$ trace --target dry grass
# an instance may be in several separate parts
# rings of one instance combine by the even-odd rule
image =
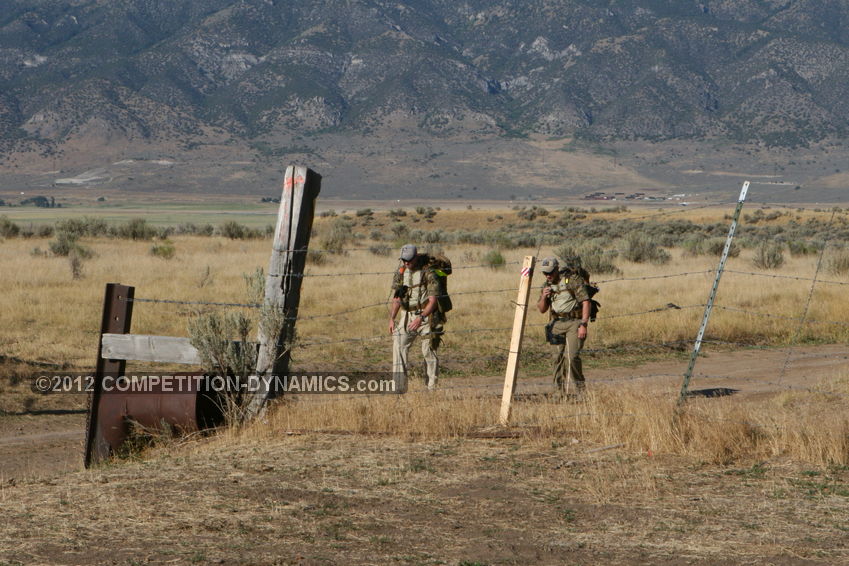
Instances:
[[[236,564],[500,564],[806,564],[829,565],[845,563],[846,472],[837,468],[820,472],[779,462],[721,469],[663,456],[652,456],[619,450],[596,452],[585,441],[530,445],[511,440],[449,440],[411,443],[392,439],[353,439],[343,436],[271,437],[200,442],[157,453],[155,457],[70,475],[66,480],[0,486],[0,509],[6,518],[0,530],[3,543],[0,559],[12,563],[87,564],[103,563],[126,564],[213,563]]]
[[[666,358],[676,377],[639,380],[623,363],[636,359],[607,352],[584,357],[591,389],[584,403],[547,398],[548,384],[532,374],[548,373],[550,350],[541,344],[541,329],[531,325],[526,335],[520,393],[513,407],[513,438],[473,438],[495,430],[520,261],[532,250],[501,251],[510,264],[503,270],[458,269],[449,281],[455,304],[442,354],[446,369],[441,390],[426,393],[416,381],[407,396],[288,396],[273,406],[265,421],[204,436],[168,440],[97,469],[44,478],[0,475],[0,564],[189,564],[497,564],[847,564],[845,515],[849,510],[849,374],[829,373],[821,382],[797,377],[797,390],[763,390],[715,398],[691,398],[681,411],[676,405],[682,361]],[[269,243],[176,236],[174,260],[151,257],[148,242],[85,241],[97,254],[83,265],[83,280],[74,280],[65,259],[30,256],[29,250],[46,242],[9,240],[0,244],[0,311],[3,317],[0,344],[2,355],[87,368],[93,365],[104,283],[119,282],[136,286],[136,297],[203,301],[246,302],[244,275],[267,263]],[[305,278],[294,363],[300,368],[388,369],[390,355],[385,306],[389,275]],[[659,267],[620,262],[624,279],[602,285],[602,318],[591,327],[590,348],[693,340],[702,312],[701,307],[626,316],[671,304],[702,305],[714,278],[710,273],[651,280],[644,277],[713,269],[717,260],[673,255],[672,263]],[[844,325],[809,325],[798,338],[796,323],[716,309],[708,334],[711,338],[769,345],[793,341],[846,342]],[[726,274],[718,304],[763,313],[800,316],[810,289],[810,282]],[[5,431],[34,426],[37,410],[80,410],[84,396],[31,397],[24,381],[1,383]],[[215,306],[138,303],[134,307],[133,333],[187,336],[187,321]],[[310,275],[392,271],[396,260],[358,250],[307,268]],[[842,287],[820,285],[808,316],[824,320],[848,320]],[[35,457],[38,446],[0,445],[0,458],[31,459],[32,467],[50,464]],[[473,265],[489,248],[467,246],[446,248],[456,266]],[[789,258],[781,274],[812,275],[815,258]],[[5,375],[25,376],[34,366],[6,360]],[[742,365],[758,366],[770,352],[748,351]],[[746,250],[728,268],[753,272]],[[378,305],[322,318],[309,318],[365,305]],[[708,344],[707,351],[721,361],[729,355]],[[540,325],[546,318],[532,311],[528,324]],[[609,384],[595,378],[601,373],[618,380]],[[781,351],[769,361],[783,362]]]
[[[515,430],[531,445],[570,437],[599,446],[615,446],[632,453],[673,454],[712,464],[727,465],[737,462],[787,458],[823,467],[849,464],[849,386],[845,377],[831,380],[813,392],[789,392],[764,401],[740,400],[732,397],[691,402],[679,408],[676,392],[633,386],[594,386],[584,401],[576,403],[542,395],[516,400],[512,416]],[[428,391],[414,388],[405,396],[336,397],[308,396],[291,397],[276,406],[264,423],[241,432],[249,437],[313,431],[388,436],[419,440],[445,440],[478,435],[497,429],[500,398],[493,389]]]
[[[136,298],[246,303],[245,275],[268,263],[268,242],[182,236],[173,238],[177,256],[169,261],[149,254],[149,242],[86,240],[96,255],[84,264],[85,279],[75,280],[64,259],[30,255],[29,251],[45,241],[12,239],[0,244],[0,285],[5,291],[0,298],[4,322],[0,345],[5,355],[83,368],[93,366],[104,284],[112,281],[136,286]],[[595,388],[585,405],[568,405],[542,398],[516,404],[514,422],[528,424],[526,437],[548,439],[571,433],[602,445],[622,444],[635,451],[686,455],[709,462],[726,463],[744,458],[786,456],[819,465],[847,463],[846,422],[838,417],[813,421],[807,414],[835,415],[847,391],[831,395],[790,394],[783,404],[746,405],[733,400],[713,400],[708,404],[691,403],[684,414],[675,414],[676,389]],[[427,439],[451,438],[494,426],[515,300],[521,258],[538,250],[503,250],[508,267],[496,270],[478,267],[486,246],[451,246],[444,248],[456,266],[449,284],[456,308],[450,315],[442,355],[446,370],[445,385],[484,387],[427,394],[415,391],[406,397],[331,399],[288,404],[273,417],[271,433],[286,429],[336,430]],[[386,327],[389,280],[397,260],[362,250],[327,257],[325,263],[309,266],[302,290],[298,343],[293,350],[294,369],[389,370],[390,342]],[[591,326],[590,348],[637,345],[657,354],[663,343],[693,340],[712,281],[717,258],[692,257],[673,251],[673,261],[663,267],[618,261],[624,275],[602,284],[600,320]],[[783,318],[760,317],[721,309],[729,307],[785,317],[800,317],[810,291],[810,281],[728,273],[723,280],[707,338],[723,341],[776,346],[793,342],[842,342],[849,336],[846,325],[817,324],[801,327]],[[134,305],[133,333],[187,336],[187,323],[199,314],[216,310],[213,306],[139,303]],[[541,343],[541,325],[547,318],[531,310],[526,338],[523,379],[547,374],[549,349]],[[827,321],[849,320],[849,308],[839,286],[818,285],[808,318]],[[486,210],[438,214],[436,227],[452,227],[464,217],[469,223],[486,222]],[[802,276],[813,273],[816,257],[789,257],[781,273]],[[750,250],[729,261],[730,270],[752,272]],[[588,371],[596,364],[616,365],[613,354],[587,355]],[[319,221],[315,241],[320,241],[331,224]],[[689,309],[664,308],[670,303]]]
[[[175,237],[176,257],[169,261],[149,255],[149,243],[105,240],[86,241],[97,255],[83,264],[84,279],[74,280],[65,258],[33,257],[29,250],[46,243],[36,240],[9,240],[0,245],[0,284],[5,291],[0,299],[5,324],[0,346],[11,356],[84,366],[92,363],[104,284],[113,281],[136,286],[136,297],[221,302],[247,302],[243,276],[266,264],[269,251],[266,241],[233,241],[217,238]],[[368,338],[364,343],[301,348],[294,357],[305,364],[328,357],[359,361],[366,369],[384,358],[389,340],[385,333],[387,307],[379,305],[387,300],[389,275],[327,276],[339,273],[392,272],[396,260],[356,250],[344,256],[330,256],[324,265],[310,266],[303,287],[299,333],[304,343],[331,342],[352,338]],[[602,284],[600,320],[592,327],[591,348],[636,344],[650,344],[693,339],[712,282],[716,259],[681,257],[662,267],[618,262],[624,277]],[[708,337],[724,341],[776,345],[795,340],[803,342],[840,342],[849,337],[845,324],[806,325],[799,334],[798,325],[783,318],[771,318],[723,310],[728,307],[792,318],[801,316],[810,290],[811,282],[727,273],[722,282]],[[449,285],[456,307],[449,317],[446,351],[466,353],[469,358],[503,357],[510,330],[483,332],[479,329],[505,329],[511,327],[518,266],[524,255],[536,253],[536,249],[502,251],[508,264],[505,269],[457,269]],[[197,313],[209,311],[212,307],[185,305],[136,303],[132,330],[137,333],[186,336],[186,321]],[[819,284],[807,318],[822,321],[849,320],[849,308],[838,285]],[[467,246],[445,248],[459,267],[477,260],[486,248]],[[814,273],[815,257],[789,258],[781,273],[803,276]],[[730,270],[754,272],[746,252],[729,262]],[[546,318],[531,311],[528,325],[541,325]],[[370,305],[378,305],[337,316],[323,316]],[[657,279],[642,279],[689,272],[696,274]],[[848,276],[829,276],[829,280],[849,282]],[[687,309],[665,309],[670,302]],[[528,331],[535,341],[537,329]],[[635,315],[657,308],[658,312]],[[544,248],[539,255],[552,253]]]

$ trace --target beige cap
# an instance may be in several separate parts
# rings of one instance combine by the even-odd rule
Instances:
[[[549,274],[554,272],[558,269],[559,265],[557,259],[553,257],[547,257],[542,260],[540,270],[545,274]]]

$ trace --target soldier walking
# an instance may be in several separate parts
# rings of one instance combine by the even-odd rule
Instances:
[[[550,257],[542,260],[541,270],[546,278],[546,283],[542,290],[537,306],[541,313],[549,312],[552,320],[551,334],[554,338],[551,343],[559,344],[553,378],[555,386],[560,394],[565,394],[568,381],[573,381],[579,399],[585,391],[585,378],[583,373],[580,352],[587,337],[591,308],[591,301],[587,291],[587,282],[573,269],[566,268],[561,272],[557,258]]]
[[[422,337],[422,352],[426,367],[425,383],[429,390],[436,389],[439,367],[437,352],[444,326],[444,316],[439,308],[437,300],[439,293],[438,284],[432,271],[425,268],[429,257],[419,253],[415,245],[407,244],[401,248],[400,258],[402,265],[394,276],[392,284],[392,299],[389,317],[389,331],[393,338],[393,371],[399,391],[406,391],[408,368],[408,354],[410,347],[417,336]],[[401,315],[399,322],[395,320],[400,311]]]

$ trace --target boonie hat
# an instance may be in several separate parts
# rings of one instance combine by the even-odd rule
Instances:
[[[404,261],[410,261],[416,257],[417,253],[417,249],[415,245],[411,244],[407,244],[401,248],[400,259]]]
[[[556,258],[552,257],[549,257],[542,260],[541,265],[541,269],[542,273],[546,274],[550,274],[558,269],[558,262]]]

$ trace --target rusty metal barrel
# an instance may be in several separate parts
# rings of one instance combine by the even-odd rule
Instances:
[[[208,392],[204,386],[203,373],[193,372],[179,372],[186,377],[179,391],[174,391],[169,387],[164,391],[162,382],[136,383],[134,387],[115,387],[101,390],[97,400],[90,408],[86,466],[102,461],[121,451],[134,434],[143,433],[148,435],[165,434],[183,435],[217,426],[224,422],[223,399],[214,392]],[[120,383],[120,377],[107,376],[107,382]]]

